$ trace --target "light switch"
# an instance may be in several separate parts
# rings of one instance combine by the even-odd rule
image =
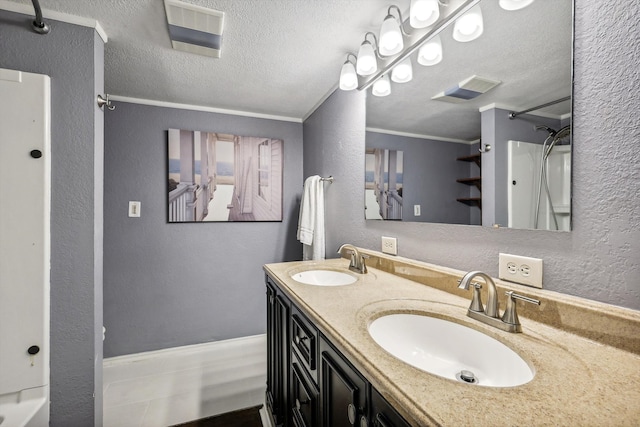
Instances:
[[[414,216],[420,216],[421,214],[421,205],[414,205]]]
[[[128,216],[131,217],[139,217],[141,216],[140,212],[141,208],[141,202],[139,201],[129,201],[129,205]]]

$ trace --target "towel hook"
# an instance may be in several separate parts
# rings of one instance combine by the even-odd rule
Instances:
[[[490,151],[491,151],[491,145],[489,144],[483,144],[484,148],[480,148],[477,150],[481,153],[486,153]]]
[[[107,93],[104,98],[102,95],[98,94],[97,97],[97,103],[99,108],[101,108],[106,105],[108,109],[108,110],[112,111],[116,108],[114,104],[113,106],[110,99],[109,101],[109,96]]]

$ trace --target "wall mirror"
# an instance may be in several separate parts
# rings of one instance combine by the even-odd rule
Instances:
[[[438,34],[443,58],[438,63],[427,66],[417,63],[418,51],[411,55],[413,79],[405,83],[391,82],[391,93],[386,96],[375,96],[367,89],[367,126],[366,139],[367,161],[374,150],[401,151],[404,159],[402,178],[402,216],[395,220],[569,231],[571,222],[571,119],[573,12],[573,0],[536,0],[519,10],[507,10],[500,5],[510,2],[484,0],[479,2],[484,28],[482,35],[473,41],[459,42],[452,38],[453,24]],[[388,201],[396,199],[381,193],[376,201],[382,211],[390,209]],[[370,190],[377,184],[365,180],[365,186]],[[384,217],[366,212],[367,219]]]

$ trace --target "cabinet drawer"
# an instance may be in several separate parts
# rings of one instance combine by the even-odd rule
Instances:
[[[318,332],[314,325],[294,306],[292,311],[291,326],[291,341],[292,347],[305,369],[316,384],[318,380],[317,369],[318,337]]]
[[[306,373],[297,355],[293,355],[291,367],[291,410],[292,422],[295,427],[315,427],[319,425],[318,420],[319,401],[318,400],[318,390]]]

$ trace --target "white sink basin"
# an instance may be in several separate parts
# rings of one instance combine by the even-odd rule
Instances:
[[[423,315],[409,314],[391,314],[376,319],[369,325],[369,333],[378,344],[393,356],[421,370],[449,379],[491,387],[510,387],[525,384],[533,379],[535,373],[522,358],[508,347],[495,339],[475,330],[453,322]]]
[[[291,275],[292,279],[303,284],[319,286],[339,286],[348,285],[356,282],[357,278],[348,273],[332,270],[326,270],[319,269],[315,270],[311,270],[295,273]]]

